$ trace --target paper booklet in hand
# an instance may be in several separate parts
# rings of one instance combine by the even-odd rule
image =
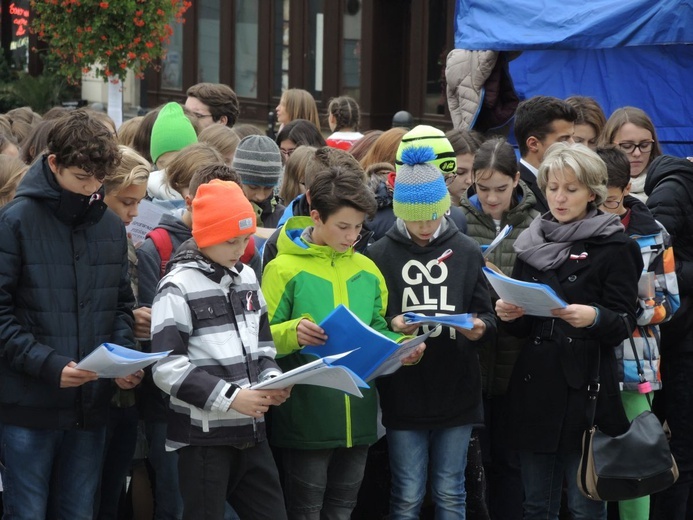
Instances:
[[[146,353],[124,347],[110,343],[104,343],[98,347],[76,365],[75,368],[90,371],[96,372],[100,378],[117,378],[126,377],[146,367],[167,356],[171,351],[152,353]]]
[[[567,303],[560,298],[552,288],[545,284],[528,282],[517,280],[496,272],[487,267],[483,267],[483,272],[491,285],[498,295],[503,301],[523,308],[526,315],[530,315],[544,317],[553,317],[551,310],[566,307]]]
[[[251,385],[251,389],[283,389],[295,384],[304,384],[320,386],[336,389],[358,397],[364,397],[358,387],[369,389],[369,385],[347,367],[336,365],[337,361],[351,353],[346,352],[341,354],[324,357],[298,367],[292,370],[257,384]]]
[[[436,325],[443,325],[471,330],[473,328],[475,315],[473,314],[465,314],[443,315],[427,316],[422,314],[411,312],[403,313],[405,324]]]
[[[329,338],[323,346],[306,346],[301,353],[322,357],[349,352],[350,354],[333,362],[332,364],[345,366],[367,382],[379,376],[391,374],[402,366],[401,360],[411,354],[417,346],[425,341],[435,329],[402,343],[397,343],[369,326],[362,321],[351,311],[340,304],[319,324]]]

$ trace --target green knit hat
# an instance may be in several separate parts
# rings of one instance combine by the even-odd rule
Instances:
[[[427,125],[418,125],[404,135],[398,148],[396,156],[396,171],[399,172],[402,162],[402,151],[412,146],[421,147],[431,147],[434,153],[434,159],[430,162],[440,170],[443,175],[455,172],[457,167],[456,158],[453,148],[449,141],[441,130]]]
[[[405,149],[401,155],[402,165],[395,179],[393,195],[393,209],[395,216],[406,221],[419,221],[436,220],[444,216],[450,207],[451,201],[443,175],[431,162],[435,159],[435,153],[431,147],[423,147],[413,146]]]
[[[187,146],[197,142],[197,136],[194,128],[188,117],[184,114],[182,106],[176,102],[169,102],[160,111],[152,128],[150,146],[150,154],[154,163],[165,153],[173,151],[178,151]]]

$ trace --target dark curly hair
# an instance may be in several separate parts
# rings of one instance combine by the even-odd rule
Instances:
[[[114,172],[115,168],[120,164],[121,156],[117,143],[106,126],[86,110],[78,109],[56,120],[55,125],[48,134],[47,153],[55,155],[57,164],[63,167],[77,167],[92,175],[101,182]]]

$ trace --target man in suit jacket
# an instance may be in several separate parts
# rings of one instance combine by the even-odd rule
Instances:
[[[546,151],[554,142],[573,142],[574,125],[577,115],[575,109],[563,100],[548,96],[536,96],[523,101],[519,104],[515,114],[514,131],[521,155],[520,166],[520,177],[529,187],[536,197],[535,209],[543,214],[549,210],[546,199],[537,184],[537,172]]]

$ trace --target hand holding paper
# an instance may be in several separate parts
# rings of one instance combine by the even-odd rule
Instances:
[[[490,283],[503,302],[512,304],[521,308],[525,314],[544,317],[554,317],[552,310],[567,307],[567,303],[560,298],[551,287],[540,283],[534,283],[517,280],[495,272],[484,266],[483,272]],[[509,312],[505,308],[502,312]]]
[[[439,324],[452,327],[471,330],[474,326],[474,322],[475,314],[469,314],[441,315],[428,316],[417,313],[409,312],[405,312],[404,315],[405,324],[417,324],[422,325],[426,324],[435,325]]]
[[[104,343],[98,347],[76,365],[75,368],[84,371],[90,371],[104,378],[125,378],[167,356],[171,351],[150,354],[141,352],[114,344],[108,343]]]

